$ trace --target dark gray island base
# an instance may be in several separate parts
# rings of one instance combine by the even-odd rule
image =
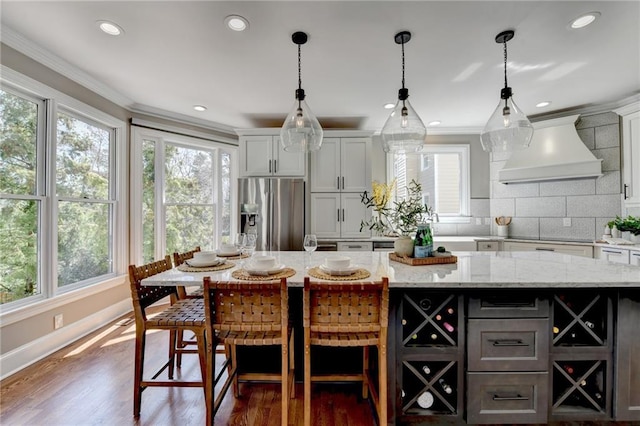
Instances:
[[[389,334],[389,424],[586,424],[615,424],[640,424],[640,287],[617,288],[609,284],[563,287],[557,284],[552,286],[537,285],[533,288],[509,287],[477,289],[393,288],[391,292]]]

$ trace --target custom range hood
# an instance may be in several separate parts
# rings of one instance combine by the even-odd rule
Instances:
[[[556,180],[587,178],[595,178],[601,176],[601,159],[597,159],[584,144],[577,133],[574,125],[580,115],[575,115],[534,123],[534,133],[529,148],[519,151],[514,151],[502,169],[498,171],[498,181],[504,184]]]

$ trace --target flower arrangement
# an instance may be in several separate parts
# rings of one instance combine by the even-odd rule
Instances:
[[[372,182],[372,195],[365,191],[361,194],[361,202],[367,207],[373,209],[374,214],[370,220],[362,220],[360,230],[367,228],[380,234],[408,236],[415,232],[419,223],[425,222],[425,215],[430,218],[433,213],[432,209],[422,202],[422,189],[419,182],[412,180],[407,187],[407,197],[400,201],[393,201],[393,207],[388,206],[393,190],[397,184],[395,179],[389,184]]]

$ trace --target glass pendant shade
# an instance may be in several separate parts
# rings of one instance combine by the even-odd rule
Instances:
[[[483,149],[488,152],[507,152],[525,149],[530,145],[534,129],[527,117],[514,102],[512,96],[507,99],[501,99],[498,105],[481,133],[481,141]]]
[[[420,151],[425,143],[426,133],[426,127],[420,118],[410,104],[408,100],[399,100],[382,128],[381,135],[384,151],[401,154],[412,154]]]
[[[319,150],[321,146],[323,137],[323,131],[317,119],[312,113],[304,100],[300,101],[296,100],[291,111],[286,118],[280,133],[281,141],[284,150],[288,152],[309,152]]]

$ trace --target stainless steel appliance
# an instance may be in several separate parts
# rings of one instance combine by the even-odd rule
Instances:
[[[304,195],[304,179],[272,178],[239,178],[238,182],[239,216],[239,232],[252,233],[257,234],[256,245],[256,250],[270,251],[289,250],[303,250],[305,208]]]

